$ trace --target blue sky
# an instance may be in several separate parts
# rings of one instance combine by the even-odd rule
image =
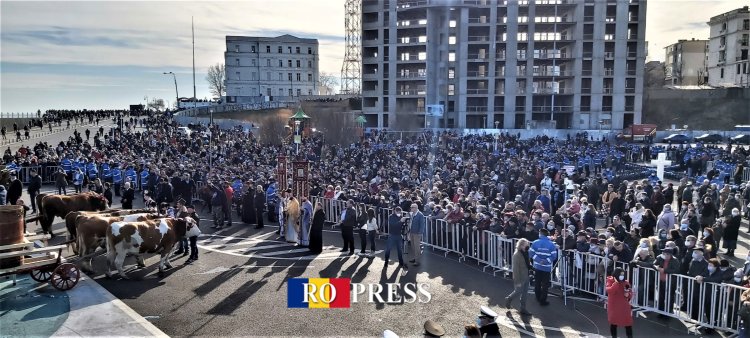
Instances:
[[[226,35],[251,35],[274,36],[286,34],[319,39],[321,56],[320,67],[322,71],[339,75],[344,52],[344,0],[249,0],[198,2],[176,1],[80,1],[0,1],[0,112],[30,112],[54,108],[126,108],[128,104],[143,102],[145,96],[174,101],[174,87],[171,77],[161,74],[169,71],[176,72],[180,96],[192,95],[191,16],[195,17],[196,39],[196,89],[198,98],[210,97],[205,75],[207,66],[222,62]],[[648,0],[647,36],[650,59],[663,60],[665,46],[681,38],[708,38],[708,27],[705,23],[712,16],[738,7],[742,0]]]

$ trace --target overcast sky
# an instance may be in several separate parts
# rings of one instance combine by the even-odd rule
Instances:
[[[195,21],[196,86],[198,98],[211,97],[204,76],[208,66],[223,62],[225,35],[250,35],[275,36],[286,34],[318,39],[320,44],[320,70],[339,75],[344,54],[344,0],[251,0],[239,2],[220,1],[202,2],[164,1],[135,2],[93,1],[74,2],[4,1],[0,2],[0,112],[28,112],[53,108],[126,108],[128,104],[142,103],[145,97],[159,97],[174,102],[174,86],[171,78],[161,73],[171,71],[176,72],[180,96],[192,96],[191,15]],[[739,7],[745,0],[648,0],[647,39],[649,43],[649,60],[664,60],[664,46],[683,38],[708,38],[708,28],[706,23],[710,17]]]

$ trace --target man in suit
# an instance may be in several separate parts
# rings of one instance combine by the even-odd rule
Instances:
[[[356,222],[357,217],[356,212],[354,208],[354,204],[352,200],[347,200],[347,208],[345,209],[344,218],[342,218],[341,229],[344,246],[341,252],[349,252],[349,256],[354,254],[354,239],[353,230],[356,225],[357,221]]]
[[[425,218],[419,209],[417,203],[410,204],[411,220],[411,225],[408,236],[411,244],[411,251],[414,258],[409,261],[415,266],[419,266],[421,257],[421,240],[426,226],[425,222]]]
[[[17,174],[14,170],[11,174],[11,181],[8,190],[7,195],[7,199],[6,203],[10,205],[16,205],[17,200],[21,198],[23,190],[22,182],[18,179]]]
[[[36,203],[35,198],[40,192],[42,185],[42,180],[35,169],[30,170],[30,180],[27,191],[29,193],[32,210],[32,213],[37,214],[37,207]]]

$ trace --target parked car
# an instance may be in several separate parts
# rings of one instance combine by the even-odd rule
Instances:
[[[731,138],[731,143],[736,144],[742,144],[749,145],[750,143],[750,134],[740,134]]]
[[[662,140],[665,143],[670,143],[668,144],[677,143],[682,144],[687,143],[690,141],[689,137],[683,134],[671,134]]]
[[[723,137],[721,135],[717,134],[704,134],[694,138],[696,142],[707,143],[719,143],[723,141]]]

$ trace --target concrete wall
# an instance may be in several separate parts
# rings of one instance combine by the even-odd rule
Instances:
[[[673,123],[679,128],[686,124],[690,130],[733,130],[735,125],[741,124],[745,125],[750,124],[750,88],[737,88],[694,90],[684,90],[653,88],[647,88],[644,96],[643,115],[643,123],[650,123],[657,124],[659,130],[669,129]]]

